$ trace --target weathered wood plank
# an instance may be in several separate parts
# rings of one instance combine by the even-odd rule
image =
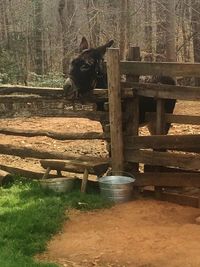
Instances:
[[[123,129],[127,135],[138,135],[139,131],[139,97],[140,96],[136,95],[133,97],[124,99],[123,104],[123,111],[124,109],[123,116]],[[141,60],[140,49],[139,47],[130,47],[127,59],[130,61],[136,61]],[[129,163],[127,166],[127,163],[125,169],[129,171],[130,168],[133,172],[138,172],[139,168],[139,164],[137,163]],[[139,76],[130,75],[126,75],[126,81],[131,82],[139,82]],[[136,192],[136,187],[135,189],[135,194]],[[124,92],[123,88],[122,91]]]
[[[49,167],[54,170],[66,171],[70,172],[79,173],[84,173],[85,169],[87,169],[90,174],[94,174],[98,176],[104,174],[108,168],[110,166],[109,165],[108,161],[104,160],[104,163],[102,160],[98,162],[91,159],[90,161],[72,160],[54,160],[46,159],[44,160],[40,160],[41,166],[45,169],[47,169]]]
[[[121,82],[122,88],[121,90],[122,98],[131,98],[137,95],[149,97],[161,98],[168,99],[176,99],[192,101],[199,101],[200,99],[200,88],[198,87],[186,86],[179,86],[163,84],[145,83],[125,82]],[[107,99],[108,95],[107,96],[108,92],[107,89],[95,89],[94,91],[94,95],[100,97],[98,98],[102,98]]]
[[[165,201],[171,202],[176,204],[188,206],[198,208],[198,197],[191,196],[175,193],[162,192],[161,195],[160,200]],[[147,197],[154,197],[156,192],[148,190],[144,190],[143,195]]]
[[[200,151],[200,135],[153,135],[151,136],[127,136],[123,139],[125,139],[125,148],[134,149],[146,149],[150,148],[155,149],[163,149],[180,150],[185,151],[189,150]]]
[[[125,107],[126,108],[125,113],[124,119],[126,123],[126,134],[131,135],[138,135],[139,129],[139,98],[136,94],[135,96],[131,98],[124,101]],[[128,60],[131,61],[131,60],[136,61],[141,59],[140,52],[140,48],[138,47],[130,47],[128,56]],[[129,82],[139,82],[139,76],[130,75],[126,75],[126,80]]]
[[[94,161],[100,162],[100,161],[104,162],[105,160],[106,159],[96,157],[86,156],[74,155],[69,153],[63,152],[53,152],[48,150],[42,149],[44,150],[29,148],[25,146],[16,146],[8,144],[0,144],[0,154],[11,155],[15,155],[15,156],[31,158],[46,159],[54,159],[71,160],[90,161],[96,162]]]
[[[158,166],[171,166],[181,168],[187,170],[200,170],[200,155],[188,154],[181,154],[166,152],[145,151],[144,150],[136,151],[130,149],[126,149],[125,152],[125,157],[126,161],[143,163]]]
[[[165,111],[165,104],[163,99],[157,99],[156,104],[156,135],[161,135],[165,134],[165,123],[164,119]],[[155,186],[155,194],[157,198],[159,198],[162,190],[162,188],[158,186]],[[162,167],[160,166],[155,166],[155,168],[156,174],[162,171]],[[158,151],[161,149],[159,148],[157,151]]]
[[[108,89],[94,89],[93,92],[94,96],[99,98],[102,99],[108,99]],[[133,97],[135,93],[134,93],[132,88],[122,88],[121,91],[121,98],[131,98]],[[120,84],[124,86],[124,83],[120,83]]]
[[[174,172],[160,172],[152,173],[154,172],[136,173],[134,174],[136,181],[134,182],[134,186],[150,186],[171,187],[200,187],[200,173],[175,172],[175,169]]]
[[[0,163],[0,168],[5,171],[8,172],[13,175],[20,175],[27,178],[34,179],[42,179],[42,176],[45,174],[41,171],[37,171],[23,168],[23,169],[16,167],[9,166],[1,164]],[[54,175],[50,174],[49,177],[54,178],[58,176],[56,175]]]
[[[165,201],[166,201],[182,205],[187,206],[198,208],[199,207],[198,202],[198,197],[183,195],[175,193],[171,193],[163,192],[161,195],[161,196],[160,200]]]
[[[165,116],[164,118],[165,112],[165,103],[163,99],[157,99],[156,108],[156,135],[161,135],[165,134]]]
[[[166,167],[162,166],[162,172],[173,173],[200,173],[198,170],[194,171],[195,170],[184,170],[179,168],[173,167]],[[154,167],[150,165],[144,165],[144,172],[154,172]]]
[[[85,169],[84,171],[81,187],[81,192],[84,193],[85,193],[88,179],[88,174],[89,174],[87,169]]]
[[[200,89],[199,87],[179,86],[158,84],[148,83],[132,83],[131,85],[136,94],[137,94],[141,96],[158,98],[165,99],[175,99],[184,100],[199,101],[200,99]],[[130,89],[131,88],[127,89],[130,90]]]
[[[107,51],[107,61],[108,83],[109,106],[110,133],[111,141],[111,151],[112,165],[112,169],[115,171],[122,171],[123,169],[124,158],[123,157],[123,147],[122,124],[122,120],[121,97],[120,75],[119,62],[119,50],[117,49],[109,48]]]
[[[83,109],[84,110],[69,110],[65,109],[62,107],[51,107],[51,105],[41,103],[41,107],[40,105],[35,105],[35,103],[27,104],[26,106],[22,106],[18,105],[10,106],[3,105],[3,108],[0,113],[0,117],[6,118],[11,117],[21,117],[19,116],[28,117],[32,116],[49,117],[57,117],[78,118],[87,118],[92,120],[101,121],[108,121],[108,117],[109,117],[107,112],[96,111],[92,110],[88,111]]]
[[[169,114],[165,113],[165,121],[168,123],[186,124],[196,125],[200,125],[200,116],[192,115],[181,115]],[[146,116],[147,121],[152,120],[154,120],[156,118],[156,114],[154,113],[147,113]]]
[[[3,94],[21,93],[26,94],[36,94],[42,96],[63,96],[64,92],[62,88],[58,88],[42,87],[23,86],[21,85],[0,85],[0,95]]]
[[[45,136],[49,137],[53,139],[62,140],[85,140],[102,139],[106,139],[110,136],[109,135],[105,133],[95,132],[75,133],[61,133],[52,131],[38,130],[29,130],[10,128],[0,128],[0,134],[12,135],[19,136],[31,137],[40,136]]]
[[[26,94],[3,94],[1,95],[0,93],[0,102],[1,102],[5,101],[10,103],[11,102],[16,101],[20,102],[33,101],[57,101],[66,104],[74,104],[72,105],[78,104],[82,104],[86,105],[89,104],[94,103],[100,99],[105,98],[107,98],[107,94],[106,89],[99,89],[95,89],[95,94],[87,95],[87,97],[81,97],[78,99],[74,99],[74,100],[66,98],[61,95],[50,95],[30,94],[32,93]],[[134,94],[133,93],[131,89],[126,89],[128,90],[124,90],[124,94],[126,97],[126,95],[130,96]]]
[[[198,63],[185,63],[165,62],[139,62],[141,61],[136,62],[132,61],[133,62],[127,61],[121,61],[120,64],[121,73],[123,74],[144,75],[168,75],[172,77],[184,76],[187,77],[200,77],[200,64]]]
[[[66,98],[68,97],[64,96],[64,92],[62,88],[37,87],[26,86],[16,85],[0,85],[0,99],[19,99],[24,97],[27,98],[32,96],[33,99],[41,97],[49,99],[55,99],[55,97],[59,99],[62,99],[69,102],[72,102],[72,100]],[[94,101],[97,97],[97,99],[108,98],[108,91],[107,89],[99,88],[98,89],[94,89],[92,93],[86,97],[82,97],[80,101],[85,101],[89,102],[89,100],[93,100]],[[132,89],[124,89],[126,90],[122,90],[122,97],[132,97],[133,95]],[[77,99],[75,102],[79,102]]]

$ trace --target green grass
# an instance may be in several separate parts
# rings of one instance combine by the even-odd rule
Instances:
[[[66,210],[73,208],[88,210],[109,207],[111,204],[107,202],[98,195],[96,194],[82,194],[77,190],[76,190],[69,194],[57,194],[51,191],[45,191],[41,189],[37,182],[33,182],[20,179],[17,179],[13,185],[9,188],[4,188],[0,187],[0,266],[5,267],[17,267],[54,266],[54,264],[49,264],[39,263],[33,260],[33,256],[38,253],[44,251],[48,240],[57,232],[61,229],[63,222],[67,219]]]

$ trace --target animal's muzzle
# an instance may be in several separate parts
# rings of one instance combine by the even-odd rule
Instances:
[[[78,96],[78,89],[75,85],[72,79],[71,78],[67,78],[63,87],[64,93],[65,96],[69,99],[76,99]]]

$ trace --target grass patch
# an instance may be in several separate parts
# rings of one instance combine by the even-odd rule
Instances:
[[[0,260],[0,266],[8,267],[39,266],[57,266],[53,264],[46,264],[34,262],[32,257],[36,254],[44,251],[47,243],[51,236],[60,230],[63,223],[67,218],[66,211],[68,209],[75,208],[84,210],[88,210],[109,207],[111,204],[106,201],[96,194],[82,194],[77,190],[76,190],[69,194],[57,194],[51,191],[45,191],[41,189],[37,182],[23,180],[18,178],[10,188],[0,188]]]

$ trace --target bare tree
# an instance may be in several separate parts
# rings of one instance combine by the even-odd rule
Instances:
[[[145,60],[147,61],[151,61],[153,60],[152,53],[153,48],[152,47],[152,37],[153,39],[152,32],[152,1],[150,0],[145,0],[144,3],[145,22],[144,35],[145,33],[145,46],[144,48],[146,53]]]
[[[85,0],[84,3],[86,8],[86,12],[88,27],[89,43],[91,47],[95,47],[99,45],[100,33],[100,29],[99,6],[98,0],[92,0],[94,1],[89,0]]]
[[[64,73],[66,77],[68,73],[68,68],[70,59],[71,51],[71,45],[74,41],[75,35],[76,37],[75,28],[75,4],[73,0],[59,0],[59,4],[58,9],[61,25],[62,38],[63,52],[63,73]]]
[[[166,3],[167,12],[166,13],[166,57],[167,61],[176,61],[176,44],[175,31],[176,24],[175,5],[175,0],[167,0]]]
[[[120,17],[120,55],[121,59],[126,59],[127,54],[130,42],[130,34],[131,30],[130,27],[131,23],[130,10],[130,1],[128,0],[121,0]]]
[[[43,59],[43,5],[42,0],[34,0],[33,2],[35,11],[34,32],[35,32],[34,36],[35,42],[35,63],[36,67],[35,68],[35,72],[40,75],[42,75],[44,72]]]
[[[166,59],[166,1],[164,0],[160,0],[162,1],[156,2],[156,19],[157,23],[156,36],[156,61],[165,61]]]
[[[199,24],[200,18],[200,4],[199,0],[192,0],[192,21],[193,39],[193,45],[194,61],[196,62],[200,62],[200,22]],[[200,84],[200,78],[197,78],[195,81],[196,85],[199,86]]]

